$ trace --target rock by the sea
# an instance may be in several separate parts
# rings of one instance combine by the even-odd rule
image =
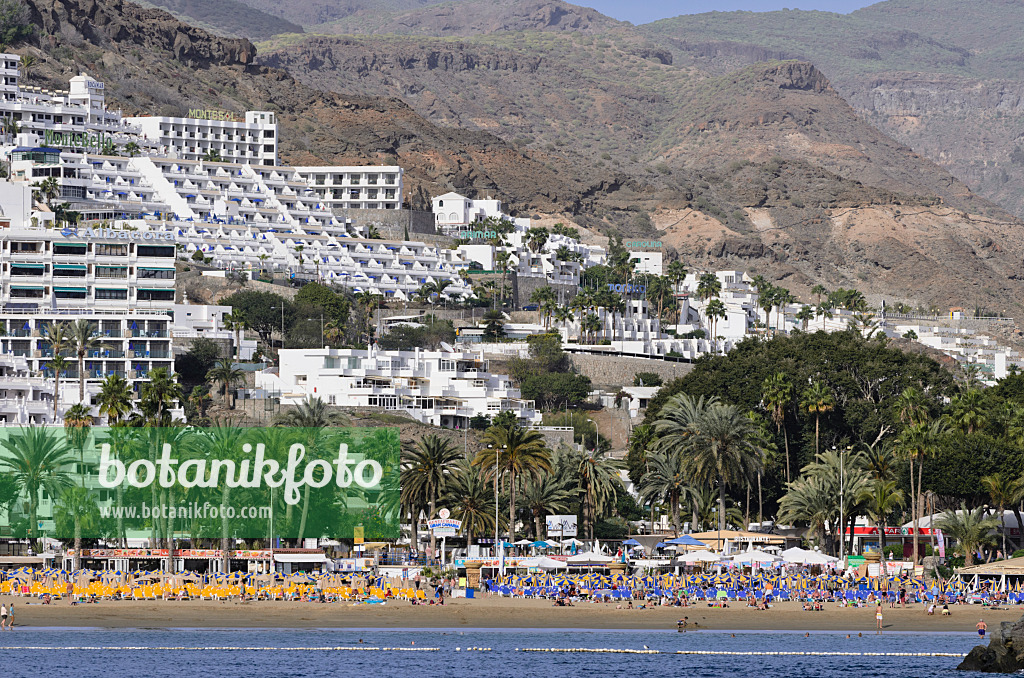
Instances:
[[[1016,673],[1024,670],[1024,615],[1015,622],[1004,622],[993,632],[988,646],[979,645],[973,648],[957,668],[961,670],[997,673]]]

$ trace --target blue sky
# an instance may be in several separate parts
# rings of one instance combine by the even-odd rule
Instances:
[[[873,1],[853,0],[791,0],[787,1],[765,0],[722,0],[712,3],[687,0],[568,0],[575,4],[591,7],[613,18],[639,24],[683,14],[699,13],[711,11],[771,11],[785,8],[811,10],[820,10],[847,13],[874,3]]]

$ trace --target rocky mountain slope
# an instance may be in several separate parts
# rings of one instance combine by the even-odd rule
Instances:
[[[177,115],[194,106],[279,111],[283,160],[301,164],[385,162],[404,165],[411,202],[422,207],[431,195],[452,189],[473,195],[497,194],[518,211],[626,234],[658,236],[691,266],[734,266],[762,272],[801,293],[817,282],[857,287],[870,295],[929,304],[957,303],[1013,311],[1024,290],[1019,278],[1024,252],[1016,223],[940,169],[862,122],[815,67],[805,63],[769,63],[720,74],[678,63],[669,52],[632,33],[591,35],[570,31],[497,33],[454,41],[414,37],[309,38],[256,62],[255,49],[247,40],[217,38],[166,15],[118,0],[27,0],[40,37],[22,51],[38,57],[31,84],[59,87],[80,70],[106,81],[109,99],[129,112]],[[477,102],[473,120],[461,109],[465,101]],[[348,83],[332,80],[340,69]],[[292,68],[298,80],[276,66]]]
[[[40,28],[34,45],[21,50],[39,58],[28,82],[47,87],[66,87],[67,78],[83,70],[107,82],[107,100],[127,113],[181,115],[193,107],[277,111],[282,125],[280,143],[282,159],[293,164],[399,163],[406,168],[406,185],[413,205],[424,206],[430,195],[456,188],[472,194],[496,194],[524,209],[555,211],[579,208],[600,199],[616,184],[611,177],[578,172],[558,159],[520,150],[485,132],[441,128],[425,120],[398,99],[378,96],[340,95],[303,86],[285,72],[253,64],[256,50],[248,40],[220,38],[183,24],[165,12],[143,8],[121,0],[27,0],[32,22]]]
[[[303,33],[302,27],[281,17],[266,13],[242,3],[238,0],[217,0],[213,3],[206,0],[146,0],[138,3],[145,7],[150,6],[166,10],[178,18],[198,28],[202,28],[229,37],[242,37],[254,40],[265,39],[281,33]]]
[[[1019,58],[1024,49],[1024,4],[1016,0],[889,0],[846,15],[818,12],[787,11],[766,13],[734,12],[683,16],[638,27],[639,32],[670,48],[678,61],[708,70],[723,72],[767,58],[808,60],[815,64],[859,114],[876,127],[944,167],[978,193],[998,203],[1019,216],[1024,214],[1024,65]]]

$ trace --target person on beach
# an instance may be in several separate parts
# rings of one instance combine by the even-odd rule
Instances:
[[[876,634],[882,634],[882,623],[883,619],[882,606],[880,602],[876,607]]]
[[[9,609],[8,620],[8,630],[13,631],[14,625],[14,603],[12,602]]]
[[[980,638],[984,638],[987,630],[987,625],[982,618],[976,626],[978,634]]]
[[[8,612],[7,608],[5,604],[0,604],[0,631],[4,630],[7,624],[8,616]]]

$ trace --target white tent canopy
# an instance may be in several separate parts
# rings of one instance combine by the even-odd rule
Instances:
[[[683,563],[706,562],[717,562],[721,560],[721,556],[706,550],[699,550],[690,552],[678,557],[677,560]]]
[[[567,560],[568,564],[573,565],[577,565],[596,564],[601,565],[613,562],[613,558],[596,552],[588,552],[569,557]]]
[[[734,562],[741,563],[769,563],[779,561],[779,557],[757,549],[739,553],[729,556]]]
[[[782,557],[785,563],[816,565],[822,565],[835,562],[839,559],[814,551],[810,551],[796,547],[793,547],[782,552]]]
[[[530,567],[546,569],[553,569],[564,568],[569,565],[565,562],[542,556],[530,558],[522,559],[518,561],[518,567]]]

